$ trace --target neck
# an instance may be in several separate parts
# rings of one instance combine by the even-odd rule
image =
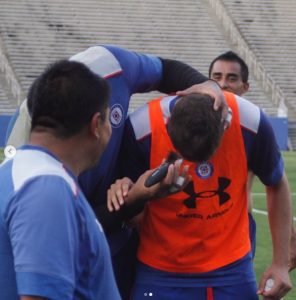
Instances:
[[[54,135],[49,131],[42,131],[38,132],[31,132],[29,143],[32,145],[39,146],[43,147],[47,149],[52,153],[69,169],[73,172],[76,177],[82,172],[91,167],[91,163],[88,155],[86,155],[86,150],[87,148],[85,144],[82,136],[78,135],[69,138],[63,139],[59,138]]]

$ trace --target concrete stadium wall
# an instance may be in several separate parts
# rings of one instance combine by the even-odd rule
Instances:
[[[269,119],[273,128],[276,138],[278,144],[281,150],[286,151],[284,150],[288,150],[288,119],[283,117],[269,117]]]

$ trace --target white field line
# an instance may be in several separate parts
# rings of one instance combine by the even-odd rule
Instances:
[[[250,193],[254,196],[264,196],[267,194],[265,193]],[[296,193],[294,192],[290,194],[293,196],[296,196]]]
[[[258,214],[265,215],[267,216],[267,212],[263,210],[254,209],[253,207],[253,212]],[[252,193],[253,196],[264,196],[267,194],[263,193]],[[291,193],[292,196],[295,196],[296,194],[296,193]],[[293,220],[296,221],[296,217],[293,217]]]
[[[267,216],[267,212],[262,210],[255,209],[253,208],[252,212],[253,210],[253,212],[258,214],[265,215]],[[293,220],[296,221],[296,217],[293,217]]]

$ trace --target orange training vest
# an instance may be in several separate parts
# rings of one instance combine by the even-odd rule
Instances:
[[[247,163],[236,100],[233,94],[225,93],[227,101],[233,112],[231,127],[225,132],[220,146],[213,157],[207,162],[200,164],[186,162],[182,164],[189,164],[189,170],[193,180],[184,191],[164,198],[151,201],[147,203],[141,225],[140,242],[138,253],[138,260],[154,268],[169,272],[192,273],[208,272],[229,264],[243,257],[250,249],[246,186],[247,178]],[[160,104],[161,98],[149,103],[151,134],[151,149],[150,162],[151,168],[156,168],[173,148],[172,144],[169,138]]]

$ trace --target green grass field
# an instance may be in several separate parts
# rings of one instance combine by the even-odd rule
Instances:
[[[254,216],[257,224],[257,244],[255,260],[254,264],[256,273],[258,279],[265,269],[271,262],[271,242],[269,229],[268,224],[267,216],[255,213],[254,212]],[[283,154],[285,161],[285,168],[286,172],[289,182],[293,200],[293,204],[294,218],[296,215],[296,152],[285,152]],[[264,188],[260,181],[256,180],[254,184],[253,193],[255,193],[253,196],[254,202],[254,208],[266,211],[266,206],[265,195],[257,195],[256,193],[264,193]],[[290,273],[290,274],[293,285],[295,288],[292,289],[284,299],[287,300],[296,300],[296,269]]]
[[[3,149],[0,148],[0,163],[4,158],[4,156]]]
[[[255,262],[254,262],[256,274],[258,279],[265,269],[271,262],[271,242],[267,218],[267,216],[255,213],[254,212],[254,216],[257,224],[257,244]],[[294,216],[296,216],[296,152],[285,152],[283,154],[285,161],[285,166],[287,175],[290,185],[291,191],[293,196],[293,202]],[[263,185],[258,181],[260,180],[255,180],[253,190],[254,208],[266,211],[266,205],[264,193],[264,189]],[[295,286],[285,298],[285,300],[296,300],[296,270],[291,272],[291,278],[294,286]],[[3,149],[1,149],[0,154],[0,161],[4,158]],[[293,194],[294,192],[295,196]]]

